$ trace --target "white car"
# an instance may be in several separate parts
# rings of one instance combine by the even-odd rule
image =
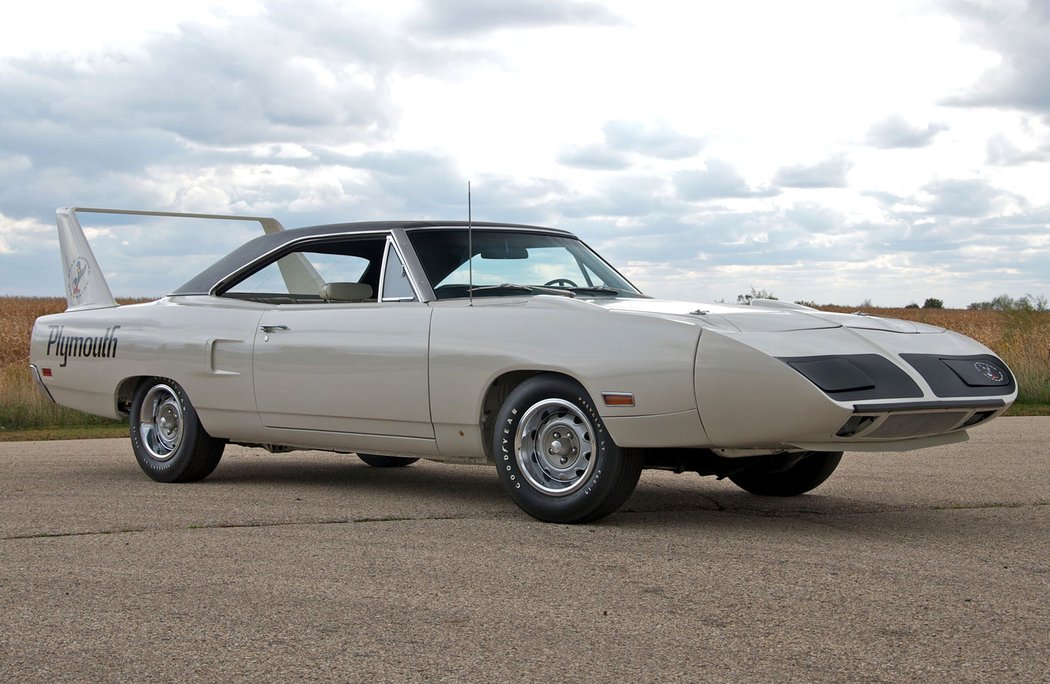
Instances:
[[[495,464],[500,480],[518,507],[540,520],[568,523],[596,520],[618,509],[632,493],[643,468],[660,468],[726,477],[754,494],[788,496],[810,491],[831,475],[844,451],[899,451],[963,441],[967,430],[1001,415],[1017,397],[1016,383],[1006,364],[987,348],[962,335],[922,324],[860,315],[834,314],[774,300],[741,306],[658,300],[645,296],[576,236],[561,230],[528,226],[434,221],[351,223],[284,230],[275,219],[69,208],[57,211],[69,310],[37,319],[31,341],[31,369],[42,391],[60,404],[103,416],[128,418],[134,455],[148,476],[162,482],[200,481],[215,469],[228,442],[281,451],[306,448],[352,453],[374,466],[405,466],[420,457],[448,462]],[[77,219],[78,211],[260,221],[266,234],[242,245],[164,298],[145,304],[117,306]]]

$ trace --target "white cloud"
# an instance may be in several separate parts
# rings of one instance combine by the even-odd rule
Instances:
[[[774,190],[764,189],[755,189],[749,186],[746,180],[727,162],[715,159],[706,161],[705,169],[677,171],[674,176],[674,185],[680,198],[687,201],[701,201],[717,199],[760,197],[776,194]]]
[[[1041,39],[1048,17],[1032,4],[921,0],[683,3],[664,0],[449,2],[399,0],[381,3],[268,0],[230,4],[194,0],[157,9],[125,2],[19,5],[20,20],[0,27],[0,292],[60,292],[61,279],[39,277],[53,268],[53,209],[68,204],[275,214],[289,226],[382,217],[464,217],[466,180],[473,180],[475,217],[560,225],[577,231],[656,294],[731,299],[753,285],[792,299],[904,303],[935,295],[957,306],[1006,292],[1049,292],[1046,226],[1050,219],[1050,129],[1041,95],[1029,93],[1050,54]],[[204,258],[216,256],[242,233],[229,231],[222,238],[168,246]],[[122,230],[118,238],[100,234],[101,250],[140,249],[138,231]],[[128,267],[118,279],[126,294],[160,285]],[[996,245],[981,262],[978,245]]]
[[[0,178],[17,174],[22,174],[30,171],[33,167],[32,159],[28,156],[23,154],[15,154],[13,155],[6,155],[0,156]]]
[[[991,165],[1004,165],[1008,166],[1038,162],[1045,162],[1050,161],[1050,140],[1032,147],[1023,148],[1013,142],[1000,132],[988,139],[987,146],[987,162]]]
[[[560,151],[557,158],[560,163],[570,167],[593,170],[623,170],[629,168],[631,164],[630,157],[622,152],[611,149],[604,145],[594,144],[590,145],[570,145]]]
[[[851,165],[848,159],[843,155],[835,155],[825,160],[811,164],[803,164],[786,167],[779,170],[774,177],[774,183],[780,186],[799,188],[836,188],[847,187],[847,175]]]
[[[418,15],[409,23],[411,27],[441,37],[469,35],[507,29],[525,29],[569,25],[599,25],[620,23],[620,19],[600,3],[577,0],[560,0],[556,3],[545,0],[503,0],[497,4],[483,0],[432,0],[423,2]]]
[[[0,213],[0,254],[11,254],[17,251],[36,249],[53,243],[57,246],[57,239],[53,238],[54,234],[54,228],[32,218],[15,219]]]
[[[79,56],[99,52],[130,52],[142,50],[158,36],[177,32],[180,23],[189,21],[214,25],[242,19],[263,12],[263,3],[258,0],[181,0],[177,3],[145,3],[138,0],[107,0],[89,3],[78,0],[48,0],[48,2],[22,3],[5,7],[5,21],[0,22],[0,57],[18,57],[60,53]]]
[[[924,147],[930,144],[938,133],[948,130],[946,125],[938,123],[930,123],[925,126],[911,124],[903,117],[899,115],[893,115],[872,125],[866,137],[866,143],[883,149]]]
[[[1030,0],[1026,2],[1009,1],[992,3],[969,0],[955,0],[949,4],[965,22],[970,35],[979,43],[990,47],[1002,56],[1000,61],[986,71],[968,91],[950,100],[953,104],[1006,107],[1032,111],[1050,118],[1050,91],[1046,86],[1046,76],[1050,68],[1050,44],[1046,39],[1050,24],[1050,5],[1041,0]]]

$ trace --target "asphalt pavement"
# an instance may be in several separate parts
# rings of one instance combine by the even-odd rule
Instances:
[[[524,515],[505,496],[491,468],[420,462],[402,469],[375,469],[350,456],[308,451],[280,455],[230,446],[215,474],[199,484],[167,485],[153,482],[140,472],[126,440],[0,443],[0,682],[110,681],[583,682],[1050,682],[1050,418],[1006,418],[976,430],[968,443],[899,454],[848,453],[830,480],[811,494],[791,499],[757,498],[715,478],[647,471],[624,509],[597,524],[573,527],[539,523]]]

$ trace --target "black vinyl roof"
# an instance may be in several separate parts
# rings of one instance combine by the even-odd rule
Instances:
[[[171,293],[173,295],[187,295],[208,294],[223,279],[247,265],[287,244],[304,239],[343,235],[350,235],[357,233],[386,232],[397,229],[405,230],[459,228],[467,228],[469,222],[463,221],[377,221],[340,223],[290,229],[271,234],[265,234],[241,245]],[[471,225],[475,228],[512,228],[546,232],[573,237],[568,231],[531,225],[474,221]]]

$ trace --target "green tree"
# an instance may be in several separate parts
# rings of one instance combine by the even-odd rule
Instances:
[[[1020,311],[1027,311],[1044,312],[1048,310],[1048,302],[1047,297],[1043,295],[1035,296],[1028,294],[1015,298],[1003,293],[989,301],[975,302],[968,305],[968,309],[975,310],[991,310],[1003,312]]]
[[[768,299],[777,300],[778,298],[771,292],[764,289],[757,289],[752,286],[751,285],[749,294],[741,294],[737,296],[737,304],[749,304],[754,299]]]

